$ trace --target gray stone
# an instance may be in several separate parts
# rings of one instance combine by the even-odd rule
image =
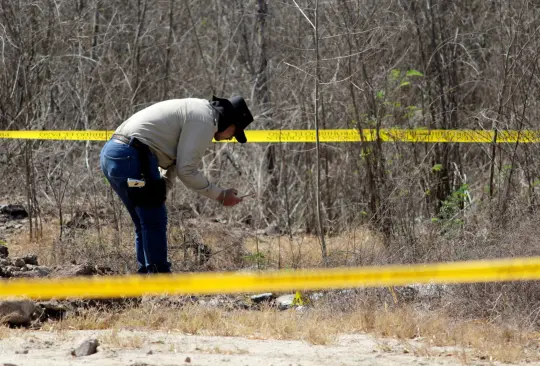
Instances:
[[[79,264],[75,265],[71,265],[66,267],[61,268],[52,274],[56,277],[68,277],[85,276],[89,276],[98,274],[96,268],[88,264]]]
[[[284,310],[292,307],[295,296],[294,294],[291,294],[287,295],[283,295],[279,297],[275,300],[277,305],[280,310]]]
[[[280,235],[280,231],[277,223],[274,223],[270,225],[265,229],[264,230],[264,234],[268,236]]]
[[[261,293],[263,294],[259,294],[251,296],[250,298],[254,303],[258,303],[267,302],[273,299],[274,297],[275,296],[271,293]]]
[[[38,265],[38,260],[37,255],[31,254],[29,255],[27,255],[22,258],[26,264],[31,265]]]
[[[26,264],[23,258],[14,258],[13,261],[13,265],[17,267],[22,267]]]
[[[42,276],[47,276],[51,274],[52,272],[53,271],[49,268],[44,266],[36,266],[38,267],[34,268],[34,271],[37,271]]]
[[[73,351],[72,350],[72,355],[76,357],[82,357],[91,355],[97,353],[97,347],[99,346],[99,342],[95,339],[88,339],[83,342],[78,348]]]
[[[315,293],[314,293],[309,296],[310,300],[314,300],[315,301],[320,299],[324,297],[325,295],[325,294],[321,292],[317,292]]]
[[[0,301],[0,323],[8,323],[14,325],[22,325],[27,324],[31,321],[32,317],[36,309],[36,305],[32,301],[28,300],[7,300],[5,301]]]
[[[15,351],[15,354],[28,354],[29,351],[25,349],[26,350]]]
[[[39,272],[35,271],[15,271],[10,273],[10,277],[15,278],[38,278],[42,277]]]
[[[28,265],[26,266],[31,270],[29,271],[36,272],[38,275],[38,277],[43,277],[47,276],[52,273],[52,270],[49,268],[44,266],[40,266]]]
[[[28,217],[28,213],[22,205],[12,204],[7,204],[9,205],[4,205],[0,206],[0,212],[5,215],[9,218],[13,220],[20,220],[24,219]]]
[[[36,303],[42,309],[42,313],[46,318],[53,319],[62,319],[68,310],[66,306],[62,304],[57,301],[51,300],[52,301],[47,301]]]
[[[0,256],[0,266],[7,266],[11,264],[10,260],[6,258],[1,258]],[[1,244],[0,247],[1,248],[2,248]]]
[[[224,302],[217,298],[213,298],[208,301],[207,305],[213,307],[217,307],[219,306]]]
[[[9,254],[8,247],[0,243],[0,258],[7,258]]]
[[[12,266],[14,265],[10,265],[5,268],[8,272],[17,272],[21,270],[20,267]]]
[[[308,311],[310,309],[306,306],[300,305],[301,306],[297,306],[295,310],[300,313],[304,313]]]

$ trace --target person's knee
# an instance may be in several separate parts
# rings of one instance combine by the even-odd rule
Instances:
[[[165,229],[167,225],[168,221],[165,209],[164,208],[154,209],[148,209],[138,208],[139,215],[141,227],[142,230],[148,230]]]

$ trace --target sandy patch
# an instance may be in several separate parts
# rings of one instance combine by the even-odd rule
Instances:
[[[78,365],[95,366],[198,365],[233,365],[260,366],[264,365],[283,366],[347,365],[461,365],[465,361],[473,361],[474,365],[493,364],[488,361],[466,359],[463,350],[427,346],[415,341],[405,343],[392,340],[380,340],[367,335],[348,335],[339,337],[332,345],[313,345],[300,341],[268,340],[247,338],[188,335],[174,332],[140,331],[123,330],[119,331],[102,330],[100,331],[69,331],[55,332],[33,331],[13,331],[9,337],[0,340],[0,363],[10,363],[20,366],[38,365],[43,366],[73,366]],[[87,338],[97,338],[100,343],[97,354],[78,358],[71,355],[71,351]]]

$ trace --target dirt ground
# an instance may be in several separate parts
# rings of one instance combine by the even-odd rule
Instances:
[[[231,337],[203,336],[188,335],[176,332],[136,331],[123,330],[119,331],[104,330],[98,331],[69,331],[51,332],[26,330],[12,332],[0,341],[0,363],[22,366],[38,365],[43,366],[73,366],[77,365],[96,366],[116,366],[224,365],[260,366],[265,365],[284,366],[344,365],[494,365],[488,360],[480,360],[468,359],[467,351],[449,348],[431,347],[416,341],[404,343],[393,340],[376,339],[368,335],[350,335],[342,336],[330,345],[313,345],[300,341],[268,340]],[[97,354],[75,358],[70,352],[87,338],[97,338],[100,344]]]

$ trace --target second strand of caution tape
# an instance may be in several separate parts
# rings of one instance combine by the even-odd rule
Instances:
[[[92,298],[103,298],[165,294],[175,295],[188,294],[242,293],[264,291],[317,290],[364,287],[397,286],[411,284],[442,283],[464,283],[525,280],[540,280],[540,257],[526,258],[474,261],[436,264],[383,266],[379,267],[319,269],[295,271],[279,271],[246,273],[230,272],[157,275],[147,275],[113,276],[59,279],[17,279],[0,281],[0,298],[13,297],[22,297],[39,299]]]
[[[373,141],[394,142],[439,143],[490,143],[494,142],[501,143],[540,143],[540,131],[532,130],[520,131],[510,130],[497,132],[496,137],[494,131],[480,130],[439,130],[417,129],[365,129],[361,130],[355,129],[327,129],[319,131],[319,141],[324,142],[369,142]],[[58,140],[69,141],[105,141],[111,138],[113,131],[101,131],[97,130],[75,131],[50,130],[48,131],[0,131],[0,139]],[[281,143],[285,142],[298,143],[310,143],[316,141],[316,130],[248,130],[246,135],[249,142],[258,143]]]

